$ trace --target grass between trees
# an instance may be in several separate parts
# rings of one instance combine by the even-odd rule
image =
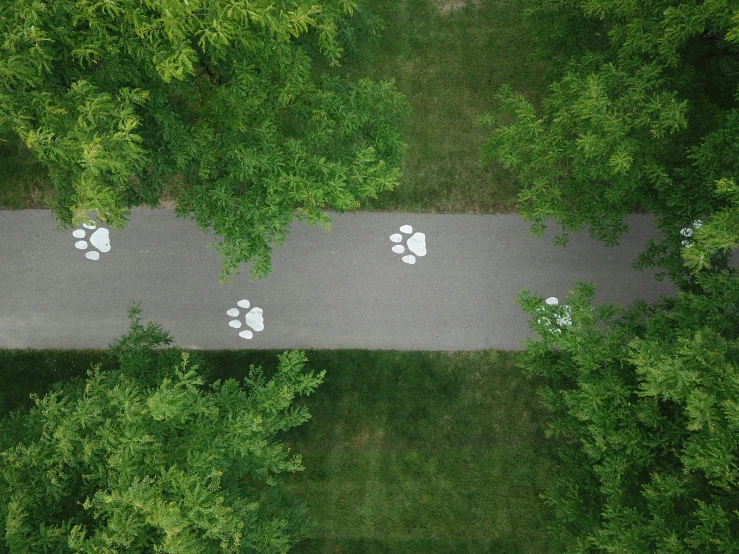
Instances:
[[[368,13],[380,16],[386,27],[376,44],[366,40],[360,43],[356,52],[346,55],[338,69],[317,65],[317,69],[352,78],[394,79],[397,87],[409,99],[413,112],[401,129],[408,147],[400,183],[395,190],[384,193],[376,200],[369,199],[362,209],[384,211],[486,213],[513,211],[519,186],[509,172],[497,163],[483,169],[479,163],[481,146],[490,130],[475,127],[474,118],[493,109],[493,94],[505,82],[537,104],[546,90],[543,68],[539,62],[532,62],[533,38],[522,19],[523,3],[519,0],[508,2],[463,0],[374,0],[367,5]],[[45,198],[53,192],[46,171],[32,160],[23,144],[12,136],[0,137],[0,207],[13,209],[47,207]],[[168,200],[176,195],[176,191],[169,191]]]
[[[543,528],[552,517],[538,496],[547,484],[553,463],[543,436],[544,414],[532,383],[515,365],[517,354],[492,351],[469,353],[443,353],[345,350],[307,352],[310,368],[327,370],[326,381],[307,401],[313,420],[287,434],[284,442],[303,457],[306,472],[288,478],[290,492],[306,501],[315,524],[311,537],[292,550],[297,553],[480,553],[484,552],[535,553],[554,551],[556,547]],[[44,394],[58,380],[83,375],[90,366],[103,358],[102,351],[0,351],[0,374],[4,383],[0,399],[1,412],[29,405],[28,393]],[[262,365],[268,373],[276,366],[276,351],[199,351],[213,379],[244,377],[250,364]]]
[[[523,21],[524,3],[520,1],[438,0],[375,0],[367,4],[369,11],[384,19],[385,29],[376,44],[362,43],[355,54],[344,57],[336,73],[352,78],[392,79],[411,104],[412,113],[400,130],[408,146],[399,187],[363,204],[363,209],[382,211],[483,213],[514,211],[518,186],[510,173],[497,163],[482,169],[480,162],[480,150],[490,130],[475,127],[474,119],[496,106],[493,96],[506,82],[537,105],[546,91],[544,64],[531,60],[534,53],[534,37]]]

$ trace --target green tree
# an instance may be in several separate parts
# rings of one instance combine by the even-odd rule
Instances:
[[[716,192],[720,182],[739,182],[739,110],[737,106],[739,79],[739,10],[729,1],[671,3],[665,0],[639,4],[601,0],[530,0],[529,16],[552,54],[554,82],[539,111],[527,98],[504,87],[500,92],[501,109],[479,120],[495,127],[483,150],[483,161],[503,163],[521,180],[520,207],[522,215],[533,223],[532,231],[540,233],[551,220],[564,228],[559,242],[566,242],[567,233],[588,227],[592,236],[614,244],[626,228],[622,217],[638,209],[655,214],[666,240],[650,244],[638,264],[664,266],[677,286],[692,287],[683,263],[681,231],[696,221],[703,223],[730,205],[728,196]],[[709,267],[726,267],[724,256],[705,261]]]
[[[624,310],[611,305],[593,306],[594,286],[580,283],[565,305],[550,307],[526,290],[518,298],[540,339],[528,340],[520,365],[544,382],[540,395],[550,412],[548,436],[555,439],[562,464],[546,497],[557,515],[553,527],[572,553],[739,553],[739,278],[728,262],[739,241],[739,106],[739,7],[727,0],[704,2],[620,2],[609,0],[531,0],[528,15],[544,40],[552,64],[550,93],[539,110],[523,96],[504,87],[499,96],[502,108],[480,120],[495,127],[483,151],[483,160],[502,162],[521,179],[521,211],[539,234],[551,220],[564,228],[559,242],[565,244],[567,232],[588,228],[591,235],[613,244],[625,230],[624,215],[637,209],[654,213],[665,238],[648,242],[636,266],[661,265],[680,290],[674,297]]]
[[[131,331],[110,348],[117,367],[109,372],[93,367],[84,382],[61,385],[43,398],[35,398],[35,407],[25,413],[18,412],[0,422],[0,515],[3,525],[0,552],[175,552],[179,553],[238,552],[285,553],[306,531],[301,506],[282,492],[281,474],[302,470],[301,456],[292,454],[278,440],[279,434],[306,421],[310,416],[306,408],[293,406],[295,396],[311,394],[325,375],[302,372],[306,359],[301,351],[280,354],[277,372],[269,380],[254,366],[243,385],[232,379],[207,385],[202,371],[185,353],[173,348],[161,349],[172,341],[157,324],[140,324],[139,309],[131,309]]]
[[[540,340],[528,340],[521,364],[529,373],[544,380],[540,393],[550,413],[547,435],[556,439],[561,464],[546,498],[558,517],[552,528],[568,546],[566,552],[573,554],[604,552],[721,554],[739,551],[739,281],[732,272],[710,273],[696,277],[702,293],[681,292],[650,307],[640,304],[625,312],[611,305],[593,306],[594,286],[582,283],[570,294],[567,306],[545,307],[540,298],[528,292],[521,293],[519,302],[532,319],[532,329],[540,333]],[[552,324],[567,314],[570,324]]]
[[[236,273],[240,262],[251,261],[254,276],[268,273],[271,247],[282,242],[293,218],[328,225],[327,207],[340,211],[356,208],[361,200],[393,187],[397,182],[403,147],[397,127],[409,106],[389,82],[349,82],[314,75],[312,60],[319,56],[337,64],[345,45],[355,45],[358,34],[351,27],[357,0],[295,0],[274,2],[265,0],[60,1],[45,3],[34,0],[0,0],[0,132],[17,134],[47,168],[56,191],[51,205],[63,227],[85,221],[91,211],[119,229],[125,225],[131,206],[156,205],[165,190],[177,185],[177,216],[193,218],[202,229],[212,228],[220,240],[215,246],[223,258],[222,277]],[[378,27],[368,17],[370,34]]]

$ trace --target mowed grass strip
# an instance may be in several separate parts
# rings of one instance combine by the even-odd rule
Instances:
[[[285,443],[303,458],[305,472],[287,477],[288,492],[305,500],[314,526],[311,535],[292,551],[298,554],[504,553],[543,553],[557,550],[544,528],[552,516],[538,496],[544,489],[554,464],[543,435],[544,414],[535,392],[536,384],[524,378],[523,371],[515,367],[516,354],[493,351],[446,353],[341,350],[307,352],[311,370],[327,370],[325,382],[305,402],[313,416],[309,422],[285,435]],[[52,386],[49,377],[83,376],[90,363],[101,360],[101,351],[0,351],[0,374],[20,381],[3,407],[29,405],[28,393],[44,394]],[[268,375],[275,368],[278,351],[198,351],[210,373],[210,379],[244,378],[251,364],[263,365]]]
[[[385,29],[377,43],[362,42],[356,53],[343,58],[341,67],[330,71],[349,78],[392,79],[411,104],[412,114],[402,127],[402,135],[408,146],[399,187],[365,203],[363,209],[381,211],[439,212],[454,213],[486,213],[509,212],[515,209],[518,187],[510,173],[496,163],[483,169],[479,164],[481,146],[491,130],[476,128],[474,119],[496,107],[494,96],[502,84],[508,84],[537,104],[546,92],[543,63],[533,61],[534,49],[532,31],[525,26],[523,18],[524,3],[519,0],[369,0],[366,9],[384,19]]]
[[[521,369],[515,367],[516,354],[491,351],[472,353],[443,353],[376,351],[307,351],[311,369],[328,371],[325,381],[306,402],[313,417],[311,421],[287,434],[286,443],[304,458],[305,472],[288,478],[288,488],[293,495],[304,499],[315,525],[311,537],[293,550],[299,554],[420,553],[538,553],[556,551],[544,529],[551,516],[538,496],[544,489],[553,466],[543,432],[544,412],[535,393],[536,384],[526,379]],[[216,377],[234,376],[243,372],[254,355],[247,352],[204,353]],[[263,358],[265,367],[274,366],[275,352]]]
[[[51,390],[55,383],[78,377],[83,378],[92,366],[105,361],[104,351],[100,350],[0,350],[0,417],[12,410],[31,407],[33,403],[29,396],[33,393],[42,396]]]

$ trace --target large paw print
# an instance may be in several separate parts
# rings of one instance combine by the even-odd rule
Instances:
[[[239,336],[245,339],[253,339],[253,332],[261,332],[264,328],[263,311],[261,308],[253,307],[244,316],[244,323],[250,328],[239,332]],[[240,329],[243,325],[241,320],[235,318],[239,318],[241,311],[237,308],[231,308],[226,313],[232,318],[229,322],[229,326],[236,329]],[[246,299],[242,299],[237,302],[237,306],[245,310],[250,309],[250,302]]]
[[[72,234],[74,238],[79,239],[75,243],[76,248],[82,250],[86,250],[85,257],[90,260],[99,260],[101,252],[106,253],[111,250],[109,232],[107,228],[102,227],[98,228],[96,224],[92,223],[88,224],[86,223],[81,226],[85,229],[75,229]],[[93,231],[85,241],[87,234],[87,230]]]
[[[425,234],[419,232],[413,233],[413,228],[409,225],[404,225],[399,228],[401,233],[396,233],[390,236],[391,241],[398,244],[392,247],[392,251],[398,254],[402,254],[406,251],[406,247],[412,253],[402,256],[402,261],[408,264],[416,264],[416,256],[421,257],[425,256],[427,251],[426,246]],[[405,247],[401,244],[406,237],[403,235],[410,235],[407,239]]]

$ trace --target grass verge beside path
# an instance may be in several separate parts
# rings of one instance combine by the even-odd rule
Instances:
[[[517,354],[494,351],[445,353],[343,350],[307,352],[310,368],[327,370],[326,380],[306,402],[313,416],[311,421],[285,435],[285,443],[303,456],[305,472],[287,478],[289,492],[304,499],[315,524],[312,535],[293,550],[296,554],[362,554],[543,553],[557,550],[543,529],[550,515],[539,497],[553,464],[542,435],[544,417],[534,387],[514,365]],[[0,351],[0,376],[4,382],[5,408],[26,404],[28,392],[45,393],[53,379],[84,374],[90,363],[101,360],[101,351]],[[199,351],[212,379],[243,378],[250,364],[263,365],[268,372],[276,366],[276,351]],[[16,381],[8,395],[8,381]]]
[[[514,210],[518,188],[512,175],[498,164],[482,169],[479,164],[480,149],[491,130],[475,128],[474,119],[495,107],[494,95],[502,85],[507,83],[537,104],[546,92],[544,65],[528,61],[534,52],[532,32],[524,26],[522,13],[526,4],[520,0],[368,0],[366,9],[384,19],[385,29],[377,44],[362,43],[356,54],[344,57],[341,68],[331,71],[350,78],[394,79],[398,89],[409,99],[413,112],[401,130],[408,147],[399,187],[365,203],[363,209],[386,211],[489,213]]]

